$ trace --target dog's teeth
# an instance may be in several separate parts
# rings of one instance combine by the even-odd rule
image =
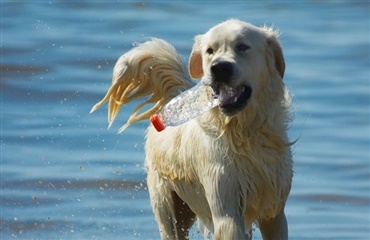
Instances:
[[[237,102],[237,99],[239,98],[235,97],[234,100],[234,102]]]

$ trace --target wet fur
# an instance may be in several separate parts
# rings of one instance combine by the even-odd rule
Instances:
[[[157,132],[151,125],[148,129],[146,143],[146,153],[147,181],[153,210],[163,239],[188,239],[188,231],[197,219],[205,236],[210,232],[215,239],[251,239],[251,224],[257,223],[264,239],[288,239],[288,232],[284,209],[290,190],[293,172],[290,145],[286,133],[290,120],[290,97],[282,80],[285,69],[284,57],[275,31],[266,27],[259,28],[239,20],[231,19],[212,28],[205,34],[197,36],[189,60],[189,71],[192,78],[201,78],[206,84],[212,82],[212,74],[208,71],[213,62],[220,59],[232,61],[237,69],[233,85],[246,84],[252,86],[253,92],[246,106],[238,112],[230,116],[226,115],[217,107],[206,112],[196,119],[177,127],[169,127],[162,132]],[[176,95],[194,84],[174,48],[163,40],[153,39],[134,48],[119,59],[114,70],[112,84],[103,100],[93,107],[92,112],[109,100],[108,122],[113,122],[121,106],[135,99],[148,95],[149,99],[138,106],[122,129],[133,123],[148,118]],[[230,46],[241,39],[247,41],[252,50],[243,55],[235,52],[234,48]],[[205,53],[209,45],[216,46],[217,51],[212,57]],[[139,114],[142,107],[149,103],[154,103],[153,107]]]

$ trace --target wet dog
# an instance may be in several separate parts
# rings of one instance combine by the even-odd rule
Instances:
[[[231,19],[213,27],[205,34],[196,36],[188,64],[189,73],[173,47],[163,40],[153,39],[137,46],[119,58],[114,69],[112,85],[103,100],[95,105],[92,112],[109,100],[108,121],[111,125],[122,106],[127,103],[144,96],[150,96],[136,108],[121,131],[131,124],[148,118],[175,96],[194,85],[192,78],[201,80],[204,85],[211,86],[218,97],[220,104],[195,119],[177,127],[168,127],[162,132],[157,132],[152,126],[148,128],[146,143],[146,155],[147,179],[152,207],[159,227],[162,239],[187,239],[190,227],[198,220],[200,230],[206,235],[210,232],[215,239],[251,239],[251,227],[254,222],[260,229],[264,239],[288,239],[288,231],[284,208],[290,191],[293,173],[292,166],[291,144],[287,137],[287,129],[290,122],[290,96],[283,81],[285,63],[277,32],[267,27],[260,28],[239,20]],[[152,104],[151,108],[145,111],[141,110],[147,104]]]

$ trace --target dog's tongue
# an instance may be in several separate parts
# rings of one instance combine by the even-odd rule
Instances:
[[[218,98],[221,106],[222,105],[227,105],[235,103],[243,92],[244,91],[244,87],[232,88],[225,85],[219,87],[219,93]]]

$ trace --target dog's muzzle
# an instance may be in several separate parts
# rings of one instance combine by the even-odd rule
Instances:
[[[221,62],[216,62],[211,65],[211,70],[213,81],[217,83],[227,83],[231,78],[233,74],[233,68],[232,63],[225,61],[219,61]]]
[[[229,62],[225,61],[222,61],[211,64],[212,81],[211,86],[218,97],[220,103],[220,107],[223,113],[230,116],[235,114],[244,108],[247,104],[248,100],[252,94],[252,89],[250,86],[244,85],[237,87],[231,87],[234,74],[233,64]]]

